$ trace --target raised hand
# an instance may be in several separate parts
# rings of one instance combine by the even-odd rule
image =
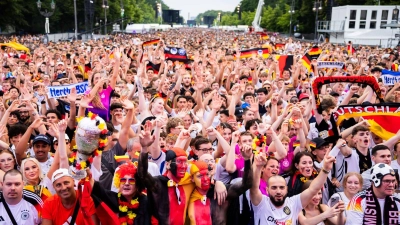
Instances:
[[[81,98],[79,106],[81,107],[88,108],[92,108],[94,107],[89,105],[91,101],[91,99],[90,94],[85,94],[87,95],[82,96],[82,98]]]
[[[267,161],[266,154],[264,152],[260,152],[260,153],[254,156],[254,163],[253,163],[256,168],[259,169],[263,168],[267,163]]]
[[[253,154],[252,150],[253,150],[251,146],[245,144],[243,145],[242,145],[240,149],[241,153],[241,154],[245,160],[249,160]]]
[[[250,99],[249,104],[251,106],[247,106],[247,108],[251,111],[255,113],[259,111],[259,103],[258,99]]]
[[[70,102],[76,102],[77,94],[76,88],[74,87],[73,87],[70,92],[70,93],[67,97],[67,98],[69,101]]]
[[[151,134],[151,133],[153,126],[151,122],[150,121],[146,121],[145,126],[144,124],[144,129],[141,131],[139,135],[140,139],[140,143],[142,147],[142,153],[144,149],[143,148],[150,146],[154,141],[155,140],[155,136]],[[147,149],[144,150],[147,151]]]
[[[134,103],[133,105],[132,101],[128,100],[127,96],[122,96],[119,100],[125,110],[129,110],[134,109]]]

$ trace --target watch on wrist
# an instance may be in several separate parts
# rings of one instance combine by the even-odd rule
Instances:
[[[326,170],[323,168],[320,170],[326,174],[329,174],[331,172],[327,170]]]

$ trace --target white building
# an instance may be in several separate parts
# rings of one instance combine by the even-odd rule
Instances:
[[[397,45],[399,41],[400,28],[398,21],[399,15],[398,17],[399,12],[396,6],[372,6],[350,5],[345,6],[332,7],[332,16],[331,21],[318,21],[318,26],[317,31],[320,33],[327,33],[329,37],[329,41],[332,43],[338,43],[342,44],[349,41],[356,45],[379,45],[382,47],[392,47]],[[388,27],[381,27],[389,24],[397,27],[398,28]]]

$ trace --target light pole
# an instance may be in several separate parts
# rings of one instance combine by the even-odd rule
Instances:
[[[74,35],[76,41],[77,39],[77,28],[78,30],[77,21],[77,11],[76,4],[76,0],[74,0],[74,15],[75,19],[74,17],[75,21],[75,30]]]
[[[296,0],[292,0],[292,4],[291,4],[289,12],[290,14],[290,24],[289,37],[291,37],[292,29],[292,17],[295,12],[294,7],[294,1]]]
[[[121,0],[121,17],[122,19],[121,24],[121,28],[123,32],[124,30],[123,24],[124,14],[124,10],[125,12],[124,7],[123,0]]]
[[[107,35],[107,16],[106,11],[109,7],[108,2],[108,0],[103,0],[103,3],[102,8],[104,8],[104,13],[105,19],[104,23],[105,29],[104,27],[105,35]]]
[[[236,8],[237,10],[238,15],[238,19],[241,20],[241,7],[240,9],[241,5],[240,3]]]
[[[50,33],[49,26],[49,17],[52,16],[55,10],[55,4],[54,0],[52,0],[51,4],[50,6],[52,11],[49,12],[46,8],[45,11],[41,11],[41,8],[42,4],[40,0],[38,0],[37,3],[37,7],[41,15],[45,17],[45,31],[47,42],[49,41],[48,38],[48,34]]]
[[[318,14],[319,10],[323,9],[322,8],[321,3],[319,0],[317,1],[315,1],[314,4],[313,11],[317,12],[316,13],[315,24],[315,28],[314,39],[317,43],[318,41],[317,33],[318,19]]]
[[[205,18],[201,17],[201,24],[199,25],[203,25],[203,19]]]
[[[160,24],[162,24],[162,7],[161,2],[156,2],[157,12],[157,17],[160,21]]]

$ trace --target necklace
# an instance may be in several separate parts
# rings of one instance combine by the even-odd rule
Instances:
[[[139,205],[139,203],[138,198],[134,199],[133,198],[130,202],[124,201],[121,198],[121,193],[118,193],[119,214],[119,223],[122,225],[132,225],[134,224],[134,220],[137,214],[133,213],[133,210],[138,209]]]

